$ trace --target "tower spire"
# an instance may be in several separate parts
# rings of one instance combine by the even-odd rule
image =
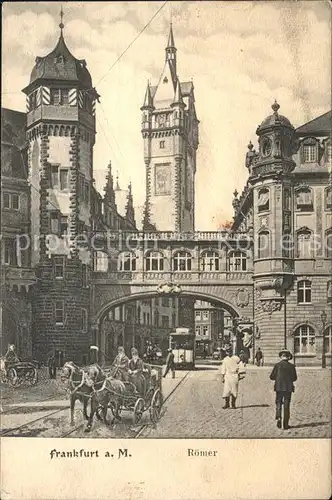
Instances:
[[[61,4],[60,17],[60,22],[59,26],[61,31],[61,35],[60,35],[62,38],[63,34],[64,25],[63,20],[64,14],[62,5]]]
[[[177,75],[177,71],[176,64],[177,64],[176,57],[176,52],[177,50],[175,46],[172,24],[171,22],[170,24],[170,28],[167,46],[165,50],[166,50],[166,62],[168,62],[170,69],[172,77],[173,83],[174,88],[175,88]]]

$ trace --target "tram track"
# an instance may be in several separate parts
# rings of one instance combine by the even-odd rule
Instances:
[[[33,424],[34,424],[39,421],[41,421],[54,415],[63,411],[68,410],[69,406],[68,407],[64,407],[60,409],[58,409],[40,417],[29,421],[13,428],[9,429],[5,431],[4,432],[0,431],[0,437],[3,437],[27,427],[27,428]]]

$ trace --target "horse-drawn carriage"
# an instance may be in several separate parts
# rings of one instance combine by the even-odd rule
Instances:
[[[22,383],[27,382],[31,385],[35,385],[38,381],[38,373],[36,364],[32,362],[26,361],[22,361],[8,362],[2,357],[0,363],[0,368],[1,378],[2,382],[7,383],[12,387],[19,387]]]
[[[74,408],[76,400],[80,400],[83,404],[83,408],[84,418],[88,421],[86,429],[87,433],[91,429],[94,415],[100,420],[103,420],[105,424],[108,424],[107,415],[109,409],[112,413],[114,420],[122,420],[121,413],[129,410],[132,414],[132,420],[134,424],[138,424],[141,419],[144,412],[149,411],[151,422],[156,423],[160,417],[161,410],[163,402],[161,383],[162,379],[162,368],[159,366],[144,365],[143,375],[145,380],[143,391],[138,391],[136,385],[131,381],[125,381],[117,378],[119,374],[112,368],[103,370],[97,365],[92,365],[85,370],[79,367],[72,362],[66,362],[63,368],[61,378],[68,381],[67,389],[70,395],[71,411],[71,424],[74,425]],[[87,406],[90,401],[90,417],[87,413]]]

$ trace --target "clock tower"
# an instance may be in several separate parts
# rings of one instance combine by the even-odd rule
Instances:
[[[157,86],[152,86],[148,83],[142,108],[142,133],[144,144],[144,159],[146,167],[146,198],[144,218],[144,229],[148,229],[152,226],[161,231],[194,231],[195,223],[195,187],[196,157],[198,145],[198,121],[195,109],[194,87],[193,82],[180,82],[177,72],[176,48],[174,41],[173,31],[171,25],[166,52],[166,58],[163,70]]]

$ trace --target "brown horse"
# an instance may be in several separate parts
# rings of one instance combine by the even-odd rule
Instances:
[[[93,401],[94,407],[94,411],[98,419],[101,420],[102,419],[107,426],[111,423],[107,419],[107,411],[110,406],[111,409],[114,416],[113,423],[115,419],[122,420],[119,414],[120,410],[123,405],[124,399],[128,393],[127,384],[120,380],[116,379],[112,377],[107,377],[104,381],[101,387],[98,389],[95,388]],[[99,410],[101,411],[103,417],[100,417]]]
[[[66,362],[62,369],[61,378],[62,382],[67,381],[67,389],[70,395],[71,425],[74,425],[74,410],[76,401],[79,400],[83,405],[83,412],[84,418],[88,421],[85,432],[89,432],[91,430],[93,418],[97,407],[95,400],[95,391],[94,387],[105,380],[105,376],[99,365],[93,365],[88,368],[86,372],[70,361],[71,362]],[[90,415],[89,417],[87,413],[87,407],[89,400],[91,408]]]

